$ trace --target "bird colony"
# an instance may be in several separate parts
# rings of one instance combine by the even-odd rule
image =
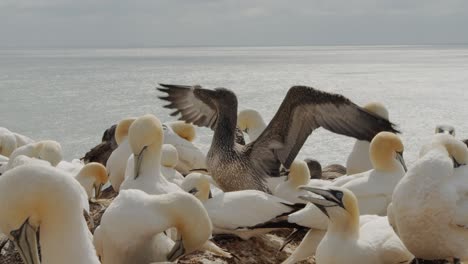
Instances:
[[[63,160],[61,145],[54,140],[36,140],[0,127],[0,258],[16,254],[19,262],[4,259],[0,263],[51,264],[98,264],[201,263],[263,263],[260,248],[251,248],[241,256],[230,251],[223,241],[235,239],[238,245],[272,234],[281,240],[276,252],[290,248],[284,257],[278,257],[267,263],[368,264],[439,263],[462,263],[468,259],[468,149],[464,142],[455,138],[455,128],[445,125],[437,126],[430,142],[422,142],[418,160],[407,167],[403,158],[404,146],[397,126],[390,121],[388,110],[382,104],[373,102],[361,107],[342,95],[329,93],[308,86],[295,86],[290,88],[272,120],[267,124],[258,112],[252,109],[238,112],[238,99],[232,91],[224,88],[206,89],[199,86],[160,84],[156,91],[172,116],[180,120],[163,123],[153,114],[136,117],[125,117],[104,132],[103,141],[81,158],[70,161]],[[324,167],[312,157],[302,161],[296,158],[308,137],[319,127],[336,134],[356,138],[345,165],[333,164]],[[214,131],[209,151],[205,154],[195,145],[196,131],[194,126],[205,127]],[[195,256],[201,252],[216,259],[196,261]]]

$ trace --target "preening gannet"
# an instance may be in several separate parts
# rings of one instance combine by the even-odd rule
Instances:
[[[119,189],[138,189],[144,191],[149,194],[162,194],[174,192],[183,192],[183,190],[177,185],[168,181],[165,177],[161,175],[161,152],[164,139],[164,135],[161,122],[153,115],[145,115],[138,118],[130,125],[128,135],[128,141],[133,154],[129,159],[129,162],[133,162],[133,171],[126,170],[130,173],[124,177],[126,178]]]
[[[255,141],[260,135],[264,130],[266,127],[266,125],[260,113],[255,110],[251,109],[245,109],[247,110],[243,110],[238,113],[237,124],[240,130],[248,134],[249,138],[249,142]]]
[[[102,186],[108,181],[108,177],[106,169],[102,164],[96,162],[92,162],[83,166],[81,170],[74,176],[77,181],[82,185],[86,192],[88,199],[95,197],[96,199],[100,196]],[[94,190],[94,195],[92,194]]]
[[[56,166],[62,159],[62,150],[60,145],[58,142],[50,140],[43,140],[45,141],[40,141],[32,143],[27,144],[14,150],[11,154],[8,163],[0,168],[0,172],[4,172],[12,167],[12,163],[18,155],[22,155],[47,161],[53,166]]]
[[[100,263],[96,255],[95,250],[90,239],[90,234],[83,215],[84,205],[87,201],[82,199],[82,188],[78,182],[64,172],[49,165],[28,165],[16,167],[4,173],[0,178],[0,232],[6,234],[13,241],[25,263],[30,264],[39,264],[37,236],[35,232],[40,231],[41,263],[54,264],[80,264],[85,263],[96,264]]]
[[[101,224],[97,230],[94,240],[98,254],[103,264],[125,264],[129,263],[144,264],[156,261],[175,261],[180,257],[201,248],[211,236],[212,228],[210,219],[201,202],[190,194],[179,192],[161,195],[150,195],[138,190],[122,190],[117,197],[107,209],[102,218]],[[175,243],[161,233],[174,226],[179,234],[179,239]]]
[[[408,249],[419,259],[431,260],[438,259],[455,259],[455,263],[468,258],[468,249],[467,245],[468,237],[468,170],[466,164],[468,164],[468,149],[464,143],[447,134],[436,134],[433,138],[432,142],[422,148],[420,157],[395,188],[391,205],[389,209],[389,220]]]
[[[318,246],[315,255],[315,260],[317,264],[351,263],[376,264],[411,263],[414,257],[405,247],[388,223],[386,217],[381,217],[375,218],[360,226],[360,215],[357,200],[353,193],[345,188],[335,187],[329,187],[325,189],[309,187],[301,187],[305,190],[308,190],[316,195],[305,195],[300,197],[317,206],[329,219],[329,223],[327,231]],[[295,263],[287,260],[283,263]]]
[[[161,84],[162,88],[157,88],[162,92],[167,93],[167,97],[159,97],[171,103],[164,107],[176,110],[171,115],[181,114],[181,119],[199,126],[205,126],[215,130],[211,146],[207,156],[207,166],[213,178],[224,191],[229,191],[253,189],[269,192],[264,181],[267,176],[279,176],[280,165],[289,168],[308,136],[318,127],[322,127],[333,132],[354,137],[360,140],[370,140],[380,131],[396,131],[392,123],[356,105],[346,98],[340,95],[323,92],[310,87],[296,86],[290,89],[273,119],[256,141],[244,146],[235,143],[235,136],[237,120],[237,97],[232,91],[222,88],[212,90],[204,89],[199,86],[186,86]]]

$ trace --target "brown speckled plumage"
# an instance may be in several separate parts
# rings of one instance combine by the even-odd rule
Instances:
[[[170,102],[164,107],[175,110],[171,115],[181,115],[180,120],[191,122],[196,125],[209,127],[214,130],[213,141],[207,156],[207,162],[208,168],[213,178],[224,191],[232,191],[248,189],[255,189],[263,191],[269,191],[263,181],[270,176],[274,177],[279,176],[280,164],[288,169],[307,138],[315,128],[322,127],[336,133],[354,137],[363,140],[371,140],[378,132],[387,131],[397,132],[392,123],[356,105],[343,96],[324,92],[305,86],[295,86],[290,88],[278,111],[262,134],[254,141],[244,146],[237,144],[235,140],[237,117],[237,97],[232,91],[222,88],[212,90],[204,89],[199,86],[186,86],[161,84],[160,90],[168,95],[160,98]]]

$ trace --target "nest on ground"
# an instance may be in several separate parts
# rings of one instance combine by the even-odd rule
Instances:
[[[181,258],[177,263],[184,264],[210,264],[214,263],[225,264],[239,263],[246,264],[250,263],[263,264],[275,264],[280,263],[288,257],[300,243],[302,237],[288,245],[281,252],[277,251],[291,230],[283,230],[272,233],[252,238],[248,240],[244,240],[234,237],[221,236],[213,238],[213,241],[220,247],[235,256],[229,259],[224,257],[217,256],[205,251],[196,251]],[[92,233],[100,223],[101,218],[105,211],[117,194],[110,188],[102,192],[101,199],[90,203],[90,217],[86,219],[88,226]],[[17,264],[23,264],[21,257],[11,241],[7,241],[0,252],[0,263]],[[310,259],[298,263],[314,263],[312,257]],[[0,247],[3,241],[5,241],[6,237],[0,237]]]

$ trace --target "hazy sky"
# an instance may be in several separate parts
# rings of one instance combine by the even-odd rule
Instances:
[[[354,44],[441,44],[468,43],[468,0],[112,0],[0,0],[0,47],[148,47],[164,45],[289,45]]]

